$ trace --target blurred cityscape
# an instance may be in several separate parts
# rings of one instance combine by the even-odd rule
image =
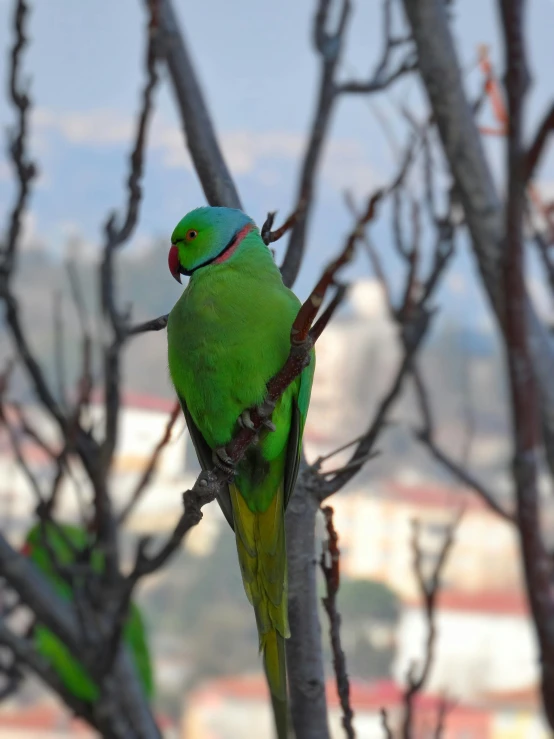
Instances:
[[[438,635],[430,678],[416,701],[417,738],[432,736],[441,704],[447,704],[445,739],[540,739],[548,735],[539,711],[537,650],[522,586],[517,540],[512,527],[470,490],[462,487],[416,442],[411,431],[418,426],[418,407],[408,386],[379,445],[380,456],[369,462],[348,488],[331,500],[340,539],[342,580],[338,603],[343,619],[342,633],[350,677],[357,735],[360,739],[383,739],[380,710],[386,708],[393,728],[400,719],[403,686],[409,667],[422,661],[427,628],[410,548],[411,520],[420,520],[425,568],[432,569],[447,529],[462,507],[464,512],[446,565],[436,612]],[[271,736],[271,718],[258,653],[254,619],[242,588],[233,537],[216,505],[211,505],[177,557],[163,570],[145,581],[137,597],[147,621],[155,665],[157,710],[165,736],[192,739],[224,739]],[[440,447],[460,460],[510,508],[509,451],[501,356],[492,334],[473,332],[452,323],[439,323],[419,359],[429,389]],[[377,281],[363,279],[351,288],[348,300],[321,339],[311,408],[305,435],[305,451],[310,462],[352,440],[368,425],[387,387],[400,355],[396,336]],[[127,358],[124,405],[112,490],[114,505],[123,508],[164,431],[174,402],[167,377],[164,335],[148,335],[131,347]],[[179,418],[159,461],[156,476],[128,520],[128,534],[122,545],[129,562],[138,536],[147,532],[163,538],[180,514],[181,494],[200,471],[183,420]],[[32,680],[20,693],[0,705],[0,738],[91,736],[91,731],[73,719]],[[54,372],[51,319],[43,310],[53,286],[62,283],[63,267],[40,252],[24,253],[19,278],[26,287],[25,318],[44,365]],[[2,530],[17,544],[28,527],[35,502],[27,481],[14,459],[4,427],[0,431],[0,511]],[[163,313],[168,307],[163,280],[149,279],[149,289],[138,289],[163,266],[156,244],[120,272],[123,293],[132,284],[137,319]],[[326,615],[321,613],[328,673],[327,693],[334,739],[343,735],[328,643]],[[67,520],[77,519],[86,491],[67,483],[60,496],[60,515]],[[53,433],[27,394],[23,378],[15,377],[10,396],[27,401],[26,411],[46,436]],[[78,372],[79,351],[77,326],[70,314],[66,326],[68,377]],[[24,438],[23,450],[35,473],[46,478],[54,473],[44,452]],[[90,411],[91,425],[102,423],[101,396],[95,395]],[[548,538],[554,539],[554,520],[548,508],[544,524]],[[339,453],[325,463],[339,467],[348,452]],[[86,300],[93,288],[82,263]],[[2,336],[2,355],[10,352]],[[41,258],[40,279],[35,267]]]

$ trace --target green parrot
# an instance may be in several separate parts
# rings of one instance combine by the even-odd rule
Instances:
[[[211,469],[215,463],[225,468],[226,460],[222,449],[236,433],[239,426],[252,424],[246,409],[264,406],[267,382],[284,366],[290,351],[290,331],[301,304],[297,297],[283,284],[280,272],[253,221],[241,210],[219,207],[202,207],[189,212],[174,229],[168,259],[170,271],[179,282],[181,273],[192,278],[170,314],[167,327],[169,369],[202,469]],[[244,588],[255,612],[261,650],[271,695],[279,739],[287,737],[287,691],[284,641],[289,635],[284,511],[295,485],[300,458],[301,443],[310,397],[315,361],[313,354],[309,365],[281,396],[256,445],[251,447],[236,468],[236,475],[218,500],[227,521],[234,530]]]
[[[63,565],[70,565],[76,562],[80,552],[87,546],[89,539],[86,530],[71,525],[35,524],[28,532],[21,552],[30,559],[55,589],[58,595],[65,600],[72,600],[72,590],[70,585],[55,569],[50,552],[54,553],[54,561]],[[66,687],[77,697],[85,702],[94,703],[99,697],[99,688],[85,669],[72,655],[62,642],[47,627],[37,624],[33,628],[33,638],[38,651],[51,664]],[[139,679],[148,698],[152,699],[154,690],[152,665],[144,626],[141,614],[135,604],[131,603],[127,620],[123,630],[123,638],[133,658]],[[91,557],[92,569],[100,574],[104,566],[104,555],[93,551]],[[47,547],[43,536],[47,537]]]

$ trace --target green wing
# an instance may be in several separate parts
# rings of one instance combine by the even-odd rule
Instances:
[[[44,626],[36,625],[34,631],[34,641],[37,651],[52,667],[68,690],[76,697],[87,702],[94,703],[99,697],[100,691],[93,679],[85,669],[72,655],[60,639]]]
[[[182,407],[188,429],[201,467],[203,471],[210,470],[215,466],[212,457],[212,451],[194,422],[185,402],[182,396],[178,395],[179,400]],[[233,515],[231,499],[228,486],[223,486],[220,494],[217,499],[221,509],[227,521],[234,531]]]
[[[59,564],[70,565],[76,561],[89,543],[89,537],[85,529],[65,524],[56,524],[49,522],[44,525],[36,524],[29,531],[26,538],[26,555],[50,582],[62,598],[69,601],[74,597],[70,584],[61,577],[54,566],[52,553]],[[37,623],[33,630],[33,638],[38,651],[51,665],[67,688],[76,696],[85,701],[94,702],[99,697],[99,689],[84,667],[71,654],[64,644],[49,629]],[[145,630],[140,613],[135,604],[131,603],[128,619],[125,625],[123,638],[133,657],[140,680],[147,696],[151,698],[154,691],[152,665]],[[94,550],[91,555],[92,569],[99,574],[103,571],[105,564],[104,554]]]
[[[312,351],[310,364],[303,371],[300,377],[300,385],[298,395],[293,406],[285,466],[285,495],[284,502],[286,508],[294,490],[300,464],[303,432],[308,410],[315,367],[315,352]]]
[[[131,603],[127,622],[124,629],[124,639],[129,649],[135,664],[136,670],[148,698],[152,699],[154,692],[154,682],[152,664],[144,624],[141,613],[137,606],[133,603]]]

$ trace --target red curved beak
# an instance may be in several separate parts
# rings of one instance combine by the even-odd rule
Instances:
[[[172,244],[169,251],[168,258],[168,263],[169,269],[173,277],[181,284],[181,276],[179,259],[178,250],[175,244]]]

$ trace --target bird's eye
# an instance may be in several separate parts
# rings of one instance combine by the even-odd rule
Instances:
[[[192,229],[190,229],[187,233],[186,237],[188,241],[193,240],[197,237],[198,233],[196,230]]]

